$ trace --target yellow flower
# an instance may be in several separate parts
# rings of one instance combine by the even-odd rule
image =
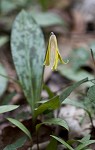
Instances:
[[[52,58],[53,60],[53,65],[52,70],[56,70],[58,65],[58,61],[59,61],[63,64],[67,64],[68,62],[69,61],[65,62],[64,62],[59,52],[58,44],[57,43],[57,39],[54,33],[52,32],[50,36],[49,41],[47,48],[45,60],[44,65],[49,66],[51,63]],[[52,55],[53,53],[53,57]]]

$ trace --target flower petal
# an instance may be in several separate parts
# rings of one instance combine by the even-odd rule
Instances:
[[[49,42],[46,53],[45,62],[44,60],[44,65],[49,66],[50,64],[50,50],[51,52],[50,47],[50,40]]]
[[[52,65],[52,59],[53,61],[53,65],[52,70],[56,70],[58,65],[58,61],[59,61],[63,64],[67,64],[69,62],[67,59],[67,62],[64,62],[59,52],[58,43],[57,44],[57,39],[54,33],[51,33],[51,36],[50,36],[48,45],[45,59],[44,65],[49,66],[51,63]]]
[[[55,56],[54,63],[52,69],[52,70],[56,70],[58,65],[58,52],[59,51],[55,50]]]
[[[66,64],[70,61],[68,59],[67,62],[63,61],[63,60],[58,50],[58,58],[62,64]]]

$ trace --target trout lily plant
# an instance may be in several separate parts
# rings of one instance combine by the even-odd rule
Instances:
[[[53,71],[57,69],[58,63],[59,60],[62,64],[66,64],[68,61],[65,63],[62,58],[59,52],[59,50],[56,36],[55,35],[52,31],[51,33],[48,44],[46,53],[46,57],[45,60],[44,65],[49,66],[52,62],[52,57],[54,62],[53,63],[52,69]]]
[[[31,14],[28,13],[23,10],[19,13],[14,22],[11,35],[11,48],[13,60],[21,88],[31,109],[31,115],[33,122],[32,120],[31,127],[35,130],[33,131],[38,133],[38,131],[41,125],[45,124],[52,125],[52,124],[61,126],[65,128],[67,130],[69,130],[68,126],[65,120],[64,120],[60,118],[52,118],[43,122],[39,124],[36,124],[36,121],[39,115],[40,115],[47,111],[50,112],[54,110],[59,108],[63,102],[70,94],[73,90],[82,84],[88,81],[88,78],[85,78],[64,90],[63,91],[60,95],[54,95],[52,94],[48,97],[50,98],[43,103],[41,103],[41,93],[43,85],[43,77],[45,64],[47,66],[51,65],[52,62],[51,57],[52,59],[52,53],[54,54],[53,57],[53,63],[52,70],[56,70],[58,65],[58,61],[59,61],[63,64],[67,64],[68,62],[63,61],[63,60],[59,52],[58,44],[57,43],[57,39],[53,32],[51,34],[49,40],[49,42],[46,51],[44,37],[41,29],[35,21]],[[19,121],[15,119],[11,118],[7,118],[8,120],[19,128],[32,140],[32,137],[33,133],[29,133],[31,132]]]

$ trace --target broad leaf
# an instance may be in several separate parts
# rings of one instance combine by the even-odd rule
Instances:
[[[72,85],[64,90],[63,91],[60,95],[61,96],[59,96],[61,104],[69,95],[70,95],[73,90],[74,90],[82,84],[88,81],[88,78],[86,78]]]
[[[36,117],[44,112],[44,111],[49,110],[53,110],[57,109],[60,105],[59,96],[55,96],[55,97],[40,105],[35,111],[35,117]]]
[[[52,137],[62,144],[67,148],[70,150],[74,150],[72,147],[63,140],[62,139],[52,135],[50,136]]]
[[[11,38],[11,43],[12,53],[13,59],[18,76],[23,90],[26,97],[32,109],[32,113],[34,111],[35,107],[36,104],[37,106],[37,101],[41,100],[40,99],[42,86],[42,82],[44,65],[43,66],[45,55],[45,47],[44,38],[42,32],[40,28],[36,23],[32,17],[27,13],[25,11],[21,11],[17,17],[16,18],[13,26]]]
[[[67,123],[67,122],[60,118],[53,118],[51,119],[50,119],[46,121],[45,121],[42,123],[36,125],[36,130],[38,130],[41,126],[41,125],[45,124],[52,125],[53,124],[54,125],[58,125],[67,129],[68,131],[69,129]]]
[[[87,93],[87,95],[91,102],[92,103],[95,105],[95,85],[94,85],[90,87]]]
[[[23,146],[27,139],[27,137],[23,137],[19,139],[14,143],[9,145],[8,145],[3,149],[5,150],[16,150],[21,147]]]
[[[15,119],[9,118],[6,119],[9,121],[20,129],[31,139],[31,135],[29,131],[22,123]]]
[[[0,114],[10,111],[11,111],[18,108],[20,106],[14,105],[2,105],[4,106],[0,106]]]

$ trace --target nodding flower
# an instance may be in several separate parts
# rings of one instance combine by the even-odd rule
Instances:
[[[68,59],[67,62],[64,62],[59,52],[59,50],[56,36],[55,35],[52,31],[51,33],[48,44],[47,48],[46,55],[44,63],[45,66],[49,66],[52,62],[53,63],[52,68],[53,72],[55,70],[57,70],[58,62],[59,61],[63,64],[67,64],[68,63]]]

